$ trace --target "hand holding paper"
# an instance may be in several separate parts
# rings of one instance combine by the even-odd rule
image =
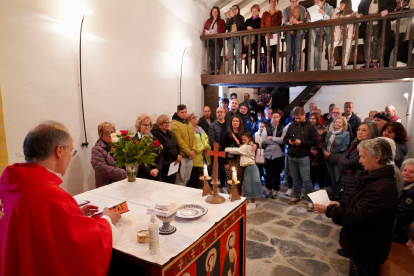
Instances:
[[[318,204],[329,205],[330,203],[330,201],[327,193],[326,190],[320,190],[309,194],[308,195],[314,204]]]
[[[321,20],[325,17],[319,12],[320,8],[318,5],[315,5],[307,9],[310,16],[310,21],[313,22]]]

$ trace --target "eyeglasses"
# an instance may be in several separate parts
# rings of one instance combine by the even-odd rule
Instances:
[[[77,154],[77,150],[76,150],[72,148],[71,151],[71,155],[72,157],[76,155]],[[70,149],[69,146],[61,146],[65,149]]]
[[[104,132],[104,134],[103,132],[104,136],[109,136],[113,133],[116,133],[113,131],[109,132]]]
[[[167,121],[165,122],[162,123],[164,124],[170,124],[172,122]]]
[[[141,124],[141,126],[147,127],[151,127],[151,124]]]

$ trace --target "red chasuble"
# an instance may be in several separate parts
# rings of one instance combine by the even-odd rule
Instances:
[[[41,166],[30,163],[9,165],[4,171],[0,180],[0,276],[33,275],[67,275],[76,276],[107,275],[112,251],[112,236],[111,227],[106,219],[95,219],[83,216],[74,198],[58,186],[63,182],[58,176]]]

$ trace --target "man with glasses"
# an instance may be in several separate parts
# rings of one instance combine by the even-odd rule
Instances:
[[[75,200],[59,186],[62,182],[61,176],[64,176],[71,160],[76,151],[73,147],[73,140],[64,124],[52,121],[46,121],[37,126],[26,135],[23,146],[25,162],[12,164],[5,169],[0,179],[0,275],[77,275],[81,270],[84,275],[108,275],[113,243],[118,230],[114,226],[121,216],[105,207],[102,218],[95,219],[88,217],[98,211],[98,206],[89,205],[79,208]]]
[[[173,116],[171,125],[170,129],[174,136],[180,149],[180,154],[182,158],[179,171],[176,180],[176,184],[186,186],[186,185],[190,178],[193,165],[193,160],[195,155],[196,147],[196,138],[194,132],[193,126],[187,121],[187,109],[185,105],[177,105],[177,112]]]
[[[220,107],[219,106],[216,110],[216,116],[217,120],[213,122],[210,126],[208,134],[211,147],[214,148],[214,143],[218,143],[220,145],[222,138],[223,134],[227,131],[227,126],[226,122],[224,118],[225,114],[225,112],[224,108]],[[219,187],[222,193],[227,193],[227,191],[225,187],[226,181],[226,176],[224,167],[225,166],[220,163],[220,157],[219,160],[219,173],[220,187]]]

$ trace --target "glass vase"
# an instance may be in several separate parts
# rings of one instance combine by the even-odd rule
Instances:
[[[125,167],[126,165],[127,176],[128,182],[135,182],[136,180],[136,175],[138,171],[138,164],[126,164]]]

